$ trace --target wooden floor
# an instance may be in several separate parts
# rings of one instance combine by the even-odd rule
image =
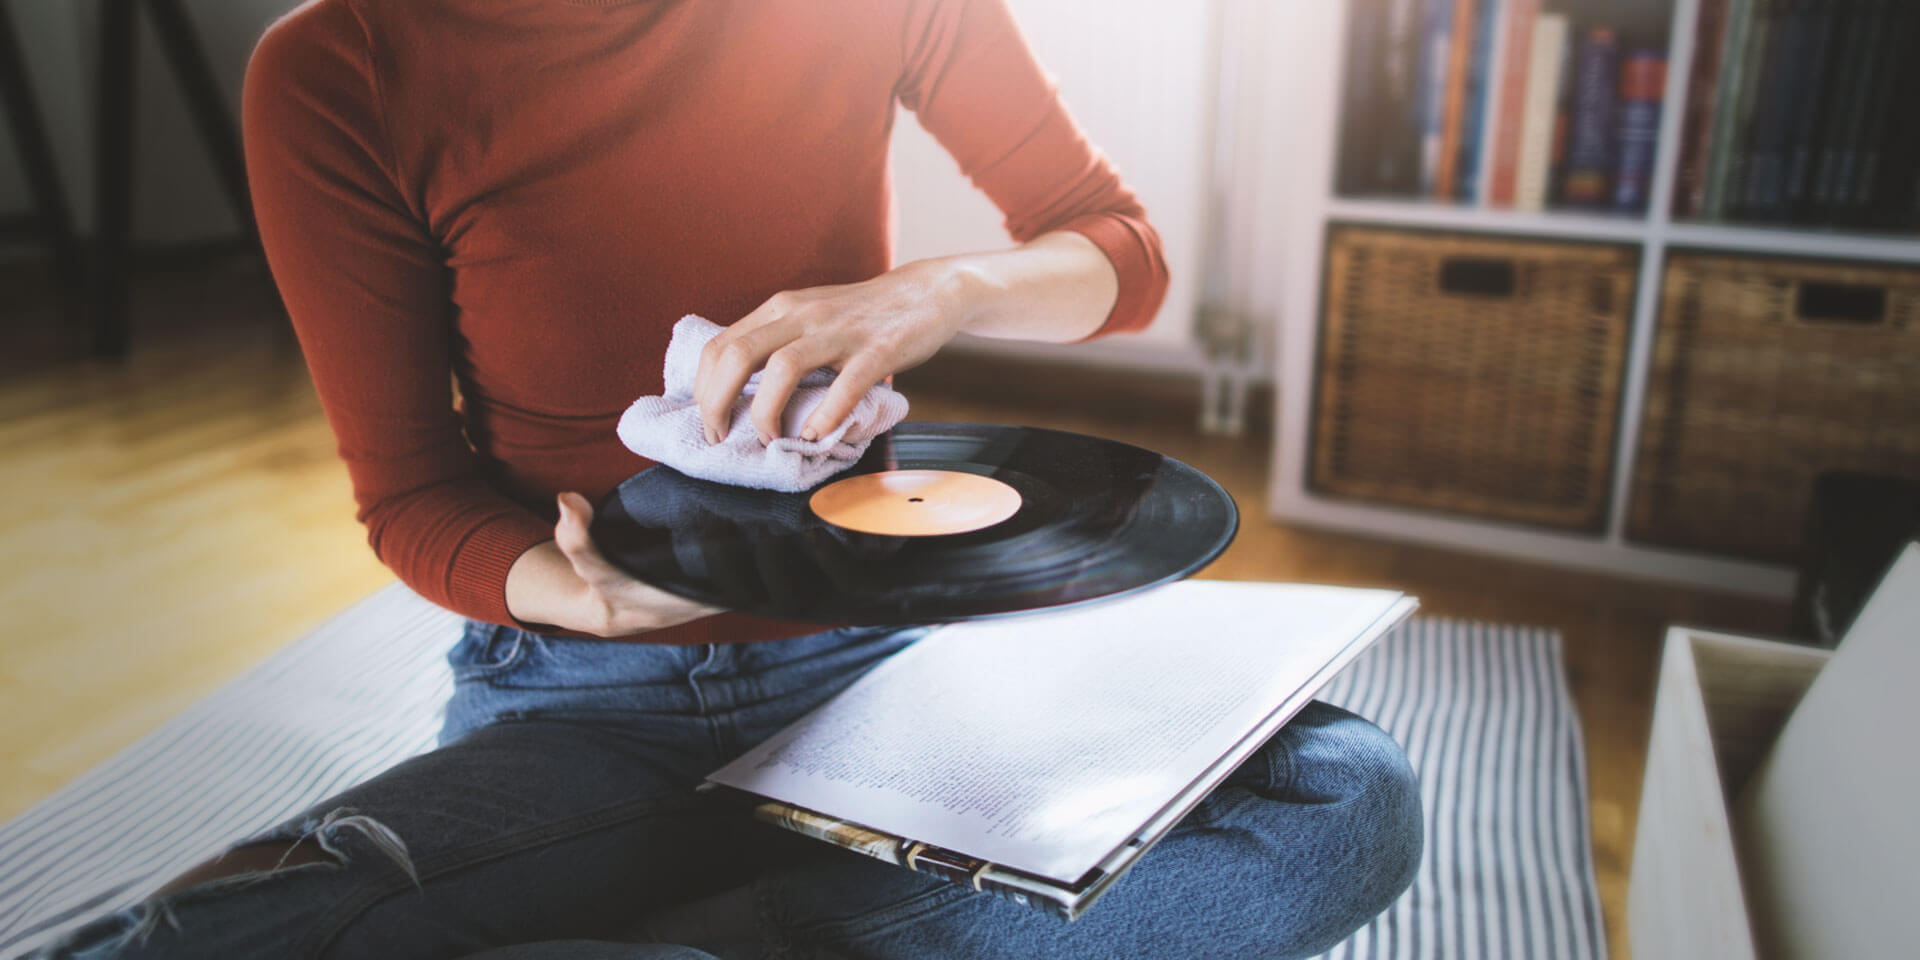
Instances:
[[[348,488],[296,351],[283,335],[262,273],[244,260],[151,274],[142,282],[133,355],[120,365],[69,359],[76,338],[58,329],[54,306],[19,277],[0,279],[0,435],[0,604],[7,630],[0,642],[0,819],[14,815],[320,621],[388,581],[352,518]],[[1464,554],[1282,527],[1265,519],[1266,442],[1202,437],[1191,429],[1192,404],[1160,382],[1128,383],[1104,374],[1039,369],[985,379],[977,361],[942,360],[899,378],[916,418],[1028,423],[1104,435],[1154,448],[1193,463],[1225,484],[1246,516],[1238,540],[1205,577],[1392,586],[1420,596],[1424,613],[1549,626],[1566,635],[1571,683],[1588,739],[1596,862],[1611,944],[1625,956],[1625,892],[1659,639],[1667,623],[1685,622],[1753,632],[1779,632],[1787,619],[1783,605],[1603,578]]]

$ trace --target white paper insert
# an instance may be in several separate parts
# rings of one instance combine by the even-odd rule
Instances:
[[[715,773],[709,780],[1069,883],[1097,864],[1402,599],[1397,591],[1191,580],[1109,603],[1069,611],[945,627],[887,661],[840,695]]]

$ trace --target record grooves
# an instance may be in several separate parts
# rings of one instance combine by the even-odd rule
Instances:
[[[812,490],[794,494],[753,490],[692,478],[660,465],[624,481],[599,507],[590,533],[604,556],[637,578],[678,595],[723,608],[773,618],[833,624],[909,624],[978,619],[1111,597],[1188,576],[1222,553],[1237,531],[1238,509],[1219,484],[1182,462],[1114,441],[1039,428],[909,421],[876,440],[859,463]],[[932,531],[988,524],[959,533],[872,533],[828,522],[810,506],[865,529]]]

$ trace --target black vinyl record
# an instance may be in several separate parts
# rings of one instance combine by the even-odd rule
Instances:
[[[879,625],[952,622],[1062,606],[1128,593],[1188,576],[1222,553],[1237,532],[1238,511],[1231,497],[1212,479],[1182,462],[1124,443],[1041,428],[911,421],[876,439],[860,462],[809,492],[783,493],[743,488],[692,478],[666,466],[655,466],[626,480],[599,505],[590,534],[609,561],[645,583],[712,606],[766,617],[829,624]],[[991,478],[1018,493],[1018,508],[1004,520],[968,532],[909,536],[865,532],[826,521],[812,508],[814,494],[851,478],[891,471],[942,471]]]

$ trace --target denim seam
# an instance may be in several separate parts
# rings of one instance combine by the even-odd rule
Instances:
[[[701,678],[717,667],[723,649],[718,644],[707,644],[703,658],[686,671],[685,678],[686,686],[692,691],[699,716],[703,717],[711,745],[722,756],[727,755],[727,747],[723,732],[715,720],[716,711],[706,692],[701,686]]]
[[[1284,739],[1275,738],[1273,745],[1275,749],[1263,752],[1268,759],[1268,789],[1276,794],[1283,793],[1291,787],[1296,774],[1295,763],[1292,751]]]
[[[671,812],[658,807],[658,796],[642,801],[636,800],[535,827],[423,859],[415,863],[415,872],[421,883],[538,847],[582,836],[613,826]],[[395,872],[383,881],[377,879],[356,895],[350,895],[316,920],[311,931],[288,956],[320,956],[351,922],[384,899],[415,885],[404,873]]]
[[[502,628],[501,633],[489,639],[481,654],[484,662],[455,669],[455,680],[462,682],[481,682],[494,687],[500,687],[499,679],[522,665],[531,657],[534,635],[510,628]],[[511,635],[511,640],[501,640],[502,635]]]

